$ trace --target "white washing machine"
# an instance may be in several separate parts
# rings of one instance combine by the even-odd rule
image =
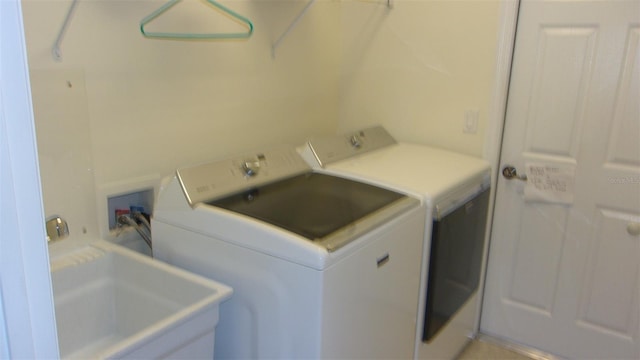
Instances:
[[[490,182],[490,166],[486,161],[444,150],[421,145],[398,143],[383,127],[373,127],[347,134],[312,139],[299,150],[308,163],[327,172],[407,192],[422,197],[427,205],[427,216],[418,313],[420,320],[417,326],[414,357],[418,359],[452,359],[461,351],[476,330],[479,307],[478,290],[484,253],[485,233],[488,210]]]
[[[216,330],[215,358],[315,359],[320,358],[368,358],[404,359],[413,357],[416,326],[426,207],[422,201],[403,192],[348,179],[321,171],[313,171],[294,148],[282,148],[180,169],[163,183],[156,202],[152,224],[154,257],[229,285],[234,289],[234,296],[220,306],[220,318]]]

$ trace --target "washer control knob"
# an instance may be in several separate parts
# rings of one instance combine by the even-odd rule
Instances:
[[[636,236],[640,236],[640,223],[636,222],[629,222],[627,226],[627,231],[629,235]]]
[[[258,161],[254,161],[248,160],[243,163],[241,167],[241,171],[243,172],[246,177],[253,177],[258,174],[260,167],[260,162]]]
[[[349,142],[350,140],[351,145],[355,148],[360,148],[362,144],[361,145],[361,140],[359,136],[357,135],[353,135],[352,137],[351,135]]]

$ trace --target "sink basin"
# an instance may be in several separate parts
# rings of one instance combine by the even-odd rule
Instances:
[[[212,359],[219,303],[230,297],[233,291],[230,287],[171,266],[115,244],[101,240],[50,260],[58,338],[61,358],[208,358]]]

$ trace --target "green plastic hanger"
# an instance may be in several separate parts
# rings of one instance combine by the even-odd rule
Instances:
[[[195,33],[179,33],[157,32],[148,32],[143,28],[149,23],[162,14],[181,1],[182,0],[171,0],[141,20],[140,27],[140,31],[145,37],[152,38],[175,39],[198,39],[202,40],[213,39],[242,39],[249,38],[253,31],[253,23],[248,19],[213,0],[205,0],[210,4],[216,7],[247,26],[248,31],[243,33],[203,33],[199,34]]]

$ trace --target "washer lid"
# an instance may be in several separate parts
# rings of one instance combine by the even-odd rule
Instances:
[[[300,235],[333,251],[359,236],[402,212],[418,205],[419,201],[399,193],[356,181],[320,173],[310,172],[209,202],[208,205],[222,208],[260,220]]]

